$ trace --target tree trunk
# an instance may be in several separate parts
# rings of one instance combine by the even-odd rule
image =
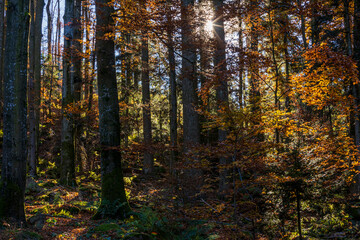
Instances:
[[[2,0],[0,4],[0,111],[2,114],[3,110],[3,90],[4,72],[4,56],[5,36],[5,0]],[[0,126],[2,126],[2,115],[1,113],[0,116]]]
[[[97,22],[96,41],[97,63],[97,75],[99,103],[99,117],[100,121],[99,126],[101,150],[101,163],[102,181],[101,186],[102,190],[101,195],[101,204],[98,211],[93,218],[102,218],[107,217],[125,219],[130,210],[125,193],[124,185],[121,162],[120,143],[120,126],[118,96],[115,66],[115,49],[113,39],[106,37],[113,34],[114,22],[112,18],[113,8],[110,4],[111,0],[96,0],[96,16]]]
[[[74,34],[74,25],[73,21],[74,13],[74,0],[65,0],[64,27],[64,46],[63,69],[62,103],[62,122],[61,145],[61,153],[60,176],[60,184],[67,185],[75,185],[75,157],[74,134],[74,129],[73,116],[67,109],[72,106],[74,100],[73,91],[73,76],[74,68],[71,63],[72,57],[72,50]]]
[[[358,70],[360,70],[360,5],[360,0],[354,0],[354,13],[353,42],[354,46],[353,51],[353,57],[357,64]],[[352,127],[354,131],[353,138],[358,150],[360,151],[360,130],[359,113],[358,115],[360,99],[359,94],[359,84],[352,83],[352,94],[354,98],[354,126]],[[346,31],[346,39],[348,51],[348,54],[352,52],[351,50],[350,23],[346,23],[346,22],[350,22],[349,17],[348,5],[349,6],[348,0],[344,0],[347,6],[347,11],[344,12],[348,14],[345,17],[345,23]],[[352,187],[352,192],[356,194],[360,194],[360,177],[358,173],[356,176],[355,182]],[[360,169],[358,166],[357,169],[358,172]],[[360,79],[360,71],[358,76]]]
[[[215,37],[215,45],[214,62],[216,82],[217,82],[216,95],[217,102],[218,114],[221,119],[222,115],[222,112],[227,111],[229,102],[228,95],[228,87],[226,75],[227,66],[226,65],[226,54],[225,49],[226,45],[225,40],[224,24],[223,13],[223,0],[213,0],[213,4],[215,9],[214,24],[213,22]],[[220,175],[219,190],[220,194],[224,193],[229,187],[228,170],[229,159],[226,157],[219,157],[220,165]],[[227,138],[227,131],[223,127],[219,126],[218,131],[218,141],[220,145],[224,144]]]
[[[306,35],[306,24],[304,14],[302,11],[304,11],[301,5],[301,0],[297,0],[298,8],[301,9],[300,13],[301,29],[301,34],[304,47],[305,51],[306,50],[308,49],[308,45]]]
[[[34,74],[35,86],[34,84],[35,90],[35,97],[34,101],[35,105],[35,143],[36,144],[35,149],[35,154],[36,164],[38,160],[40,140],[39,136],[40,134],[40,117],[41,95],[41,52],[42,30],[43,14],[44,8],[44,4],[45,6],[44,0],[37,0],[36,7],[35,32],[34,58],[35,58]]]
[[[25,221],[24,202],[24,196],[26,179],[27,115],[27,68],[28,52],[29,12],[29,0],[8,0],[6,16],[7,16],[7,24],[5,54],[4,98],[4,113],[3,158],[1,176],[0,205],[0,218],[13,218],[19,225]]]
[[[182,72],[183,102],[183,130],[185,149],[187,149],[193,144],[198,144],[200,140],[199,123],[199,119],[198,114],[195,109],[198,101],[196,91],[197,87],[196,68],[196,49],[193,42],[192,29],[190,25],[190,8],[192,8],[195,0],[183,0],[182,5],[182,18],[183,22],[182,31]]]
[[[29,126],[28,158],[29,169],[29,173],[31,177],[36,177],[36,168],[38,157],[38,148],[39,144],[38,140],[39,132],[40,97],[41,77],[41,52],[42,22],[44,2],[43,0],[32,0],[31,5],[31,19],[29,45],[29,53],[28,86],[28,104],[29,112],[28,114],[29,118],[28,122]]]
[[[193,25],[192,20],[194,0],[183,0],[181,8],[182,29],[181,33],[182,41],[182,91],[183,113],[183,132],[184,152],[187,164],[187,168],[184,172],[183,180],[184,190],[183,194],[186,201],[191,197],[200,192],[201,184],[201,177],[202,173],[198,166],[198,160],[197,156],[191,155],[191,149],[195,148],[200,142],[200,128],[198,112],[196,110],[198,99],[196,90],[197,88],[196,65],[196,48],[194,44],[194,37],[192,33],[193,29]]]
[[[47,18],[47,51],[48,55],[51,55],[52,53],[52,35],[53,23],[52,25],[53,19],[53,15],[51,11],[51,6],[52,0],[47,0],[46,8]]]
[[[73,31],[74,31],[72,47],[72,57],[71,55],[74,70],[72,74],[73,93],[74,101],[74,106],[80,106],[80,100],[81,102],[83,80],[82,79],[82,44],[81,13],[81,0],[74,0],[74,4]],[[81,137],[83,133],[83,127],[81,123],[81,114],[78,110],[74,115],[75,122],[73,122],[74,126],[74,134],[75,164],[80,166],[80,171],[83,172],[82,163],[87,161],[84,159],[85,155],[83,153],[82,148]]]
[[[154,163],[153,154],[151,153],[152,135],[151,117],[150,96],[150,90],[149,67],[149,59],[148,40],[146,34],[148,33],[144,30],[141,42],[142,56],[141,54],[142,66],[142,72],[141,76],[142,84],[142,92],[143,114],[143,122],[144,144],[144,159],[143,166],[144,164],[143,170],[145,174],[149,174],[153,172],[153,167]]]
[[[208,22],[209,1],[205,0],[199,0],[199,5],[200,11],[199,13],[200,17],[199,21],[201,22],[199,32],[200,32],[199,37],[200,42],[199,45],[200,74],[199,75],[201,91],[206,90],[206,84],[208,80],[207,73],[210,72],[211,66],[211,53],[209,41],[210,34],[206,28],[207,20]],[[200,114],[199,119],[200,143],[210,145],[213,139],[212,138],[211,133],[213,129],[209,127],[209,120],[204,114]],[[210,105],[209,101],[211,98],[209,93],[205,98],[203,97],[199,99],[199,106],[205,107],[204,111],[210,112]]]
[[[238,95],[239,107],[241,110],[244,106],[245,108],[245,93],[244,95],[245,90],[244,71],[244,47],[243,38],[244,38],[243,34],[242,17],[244,16],[240,16],[239,19],[239,40],[238,38],[239,46],[239,80],[238,87],[239,91]]]
[[[166,12],[167,12],[167,18],[168,24],[167,22],[168,46],[168,55],[169,67],[170,89],[170,144],[171,150],[170,161],[169,165],[171,174],[173,172],[174,164],[176,160],[177,152],[176,147],[177,149],[177,102],[176,79],[176,72],[175,67],[176,67],[174,46],[173,39],[173,33],[172,31],[173,27],[171,10],[169,7]]]
[[[253,115],[253,125],[256,126],[260,124],[261,120],[261,107],[260,109],[261,101],[260,83],[259,74],[259,68],[257,58],[255,58],[250,62],[249,69],[249,73],[250,77],[249,82],[249,102],[251,111]],[[255,55],[258,53],[258,44],[259,32],[256,25],[257,24],[257,20],[255,16],[251,16],[250,21],[250,52]],[[258,0],[251,0],[250,3],[252,9],[256,9],[258,4]],[[264,136],[260,133],[256,135],[257,141],[262,141]]]
[[[91,109],[91,105],[92,98],[90,94],[90,89],[92,88],[93,80],[92,82],[91,61],[91,54],[90,27],[90,9],[88,1],[83,1],[84,29],[85,27],[85,50],[84,73],[84,82],[85,86],[84,88],[85,94],[84,96],[88,103],[87,107],[88,113]],[[89,148],[86,148],[86,153],[87,157],[86,162],[82,162],[82,169],[85,171],[89,170],[89,166],[92,165],[88,162],[90,161],[90,157],[93,151]],[[85,132],[86,144],[88,144],[90,140],[89,139],[89,132],[91,131],[90,120],[90,116],[87,114],[86,118],[87,120]]]
[[[58,65],[58,66],[60,70],[60,64],[61,46],[61,32],[62,26],[61,28],[60,11],[61,11],[60,6],[60,0],[58,0],[57,3],[58,7],[57,8],[58,12],[57,25],[57,35],[55,36],[57,39],[57,45],[56,47],[57,51],[55,53],[56,57],[55,55],[55,62],[59,64]]]
[[[36,149],[36,132],[35,99],[35,81],[34,77],[35,61],[35,53],[34,55],[35,47],[35,32],[36,10],[36,4],[37,4],[36,0],[31,0],[30,7],[31,22],[30,27],[29,50],[29,57],[28,80],[28,105],[29,117],[28,121],[29,127],[28,153],[28,158],[29,172],[30,176],[35,177],[36,175],[36,159],[35,155]]]
[[[50,118],[51,120],[52,114],[51,105],[52,99],[52,95],[53,75],[53,65],[54,65],[52,53],[52,39],[53,23],[52,25],[53,19],[53,14],[51,11],[51,6],[52,0],[47,0],[46,10],[47,16],[47,58],[49,59],[50,69],[50,84],[49,88],[50,88],[48,104],[48,118]],[[65,27],[63,28],[66,28],[66,24]]]

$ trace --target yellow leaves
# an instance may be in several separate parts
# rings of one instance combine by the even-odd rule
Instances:
[[[345,107],[352,103],[349,99],[348,94],[344,91],[351,82],[358,83],[356,66],[355,62],[349,57],[337,52],[332,51],[326,44],[322,44],[319,46],[308,50],[304,55],[306,63],[304,71],[300,74],[292,76],[291,83],[292,95],[299,94],[302,101],[311,106],[314,106],[320,109],[330,105],[335,106]]]

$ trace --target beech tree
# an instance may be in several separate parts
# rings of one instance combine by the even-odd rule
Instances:
[[[213,2],[215,13],[213,26],[214,26],[215,47],[214,60],[216,83],[217,87],[216,90],[217,106],[218,114],[221,116],[228,111],[228,87],[227,82],[226,55],[225,51],[226,47],[223,14],[223,0],[213,0]],[[220,157],[220,185],[219,187],[220,193],[224,191],[228,188],[228,182],[229,182],[227,169],[229,162],[228,158],[224,157]],[[219,144],[224,144],[227,138],[227,131],[224,126],[220,126],[218,130],[218,138]]]
[[[25,222],[24,199],[26,176],[26,172],[27,112],[27,71],[28,49],[28,43],[29,23],[30,19],[29,12],[29,0],[7,0],[6,19],[7,25],[6,36],[5,57],[4,61],[5,65],[4,69],[5,73],[4,78],[4,106],[3,115],[4,124],[3,133],[3,154],[1,174],[0,205],[0,218],[11,218],[19,224]]]
[[[354,10],[353,41],[353,57],[357,64],[358,73],[358,77],[357,81],[352,81],[351,86],[351,93],[354,98],[354,113],[355,118],[354,122],[354,126],[349,126],[354,128],[353,138],[358,150],[360,150],[360,123],[358,118],[359,116],[358,110],[359,111],[360,98],[359,93],[359,84],[358,82],[360,78],[360,0],[354,0]],[[345,15],[346,22],[345,20],[346,33],[347,51],[350,56],[352,52],[351,49],[351,35],[350,24],[349,4],[349,0],[344,0],[345,10],[346,8]],[[356,183],[353,185],[353,189],[354,193],[359,194],[360,192],[360,177],[358,174],[355,179]],[[360,170],[358,166],[356,170]]]
[[[167,28],[166,26],[167,36],[168,54],[169,70],[170,92],[169,96],[170,106],[170,116],[169,114],[170,122],[170,140],[171,150],[170,163],[169,163],[171,171],[172,171],[176,159],[177,151],[176,152],[177,144],[177,125],[178,127],[177,120],[177,96],[176,68],[175,56],[174,43],[173,39],[174,31],[173,29],[174,25],[172,20],[173,16],[171,6],[171,1],[169,0],[167,2],[166,8]]]
[[[183,113],[183,133],[185,149],[189,149],[193,144],[200,144],[199,116],[196,110],[197,104],[198,103],[196,89],[197,91],[196,63],[196,49],[194,41],[192,15],[193,17],[193,10],[194,0],[183,0],[181,13],[182,23],[181,37],[182,41],[182,74],[181,79],[182,83]]]
[[[4,58],[5,32],[5,1],[2,1],[0,4],[0,110],[2,113],[3,105],[3,87],[4,69]],[[2,124],[2,116],[0,116],[0,124]]]
[[[115,50],[113,36],[114,38],[114,21],[112,17],[114,10],[111,1],[107,0],[97,0],[96,3],[96,43],[97,65],[97,76],[99,103],[99,124],[101,151],[101,204],[94,218],[102,218],[107,217],[125,219],[130,210],[125,193],[121,162],[120,143],[120,133],[119,106],[115,67]]]
[[[62,120],[61,143],[61,153],[60,176],[60,183],[66,185],[75,185],[75,149],[74,136],[75,132],[73,118],[73,114],[70,110],[74,102],[74,63],[72,62],[74,54],[73,46],[75,41],[74,36],[75,29],[74,22],[75,11],[74,8],[75,0],[65,0],[64,27],[64,51],[65,55],[63,59],[63,74],[62,97]]]
[[[197,111],[198,103],[197,87],[198,83],[196,72],[196,65],[197,59],[195,42],[193,30],[194,24],[194,0],[181,0],[181,18],[182,22],[181,31],[181,44],[182,58],[181,75],[182,93],[183,115],[183,152],[187,163],[188,169],[185,170],[184,181],[192,181],[194,184],[184,189],[185,198],[188,199],[199,191],[201,184],[201,172],[196,165],[198,162],[197,156],[193,155],[191,150],[200,143],[200,132],[199,115]]]
[[[141,70],[142,92],[143,114],[143,121],[144,143],[144,173],[149,174],[153,172],[154,162],[153,156],[151,152],[152,135],[151,112],[150,90],[149,63],[149,55],[148,36],[148,32],[146,29],[148,26],[147,22],[148,22],[146,11],[146,1],[142,1],[143,7],[142,6],[144,20],[145,24],[144,25],[144,30],[142,31],[141,48],[141,63],[142,61]]]
[[[41,78],[41,52],[42,26],[44,2],[43,0],[33,0],[31,3],[31,22],[30,29],[29,52],[29,74],[28,79],[29,91],[28,95],[29,113],[29,141],[28,150],[29,172],[30,176],[35,177],[36,175],[36,168],[38,159],[39,137],[40,94]]]

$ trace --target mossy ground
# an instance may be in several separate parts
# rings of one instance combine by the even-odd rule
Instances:
[[[179,198],[173,191],[166,176],[146,178],[138,176],[126,176],[126,190],[133,215],[124,221],[107,219],[97,220],[92,219],[100,204],[100,178],[92,178],[84,177],[78,178],[78,187],[72,188],[59,185],[55,179],[40,178],[35,181],[41,189],[37,191],[27,191],[25,201],[26,219],[41,213],[46,215],[46,220],[41,230],[29,224],[26,228],[19,228],[6,222],[1,222],[0,239],[15,239],[23,231],[37,234],[38,239],[157,239],[182,239],[181,234],[186,233],[194,236],[198,235],[197,239],[205,239],[205,236],[215,236],[210,227],[202,223],[197,226],[192,221],[204,217],[197,214],[197,209],[180,207],[181,202]]]
[[[78,183],[76,188],[60,186],[55,179],[41,178],[36,181],[41,190],[37,191],[30,191],[26,193],[25,209],[27,219],[40,213],[46,214],[46,221],[42,224],[29,225],[25,228],[19,228],[6,222],[0,222],[0,239],[16,239],[19,233],[25,231],[38,234],[43,239],[77,239],[81,240],[100,239],[167,239],[172,240],[195,239],[253,239],[254,228],[256,232],[256,239],[268,239],[265,229],[260,222],[251,221],[251,217],[261,219],[262,215],[250,215],[253,211],[250,204],[244,202],[236,216],[247,216],[242,219],[234,217],[234,210],[231,203],[220,199],[208,189],[207,196],[203,198],[199,197],[194,199],[190,202],[185,202],[180,188],[175,190],[172,177],[165,174],[144,177],[140,172],[131,176],[126,176],[125,186],[131,209],[131,217],[125,220],[108,219],[96,220],[92,219],[100,204],[100,178],[84,176],[77,179]],[[354,224],[350,230],[348,223],[339,223],[335,229],[331,219],[323,222],[318,222],[311,236],[308,231],[307,237],[314,236],[330,237],[339,236],[343,239],[358,239],[353,237],[359,232],[359,228]],[[305,214],[303,224],[310,220]],[[314,237],[308,239],[323,239]],[[296,233],[288,236],[296,236]]]

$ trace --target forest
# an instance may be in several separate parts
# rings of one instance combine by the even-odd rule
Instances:
[[[0,0],[0,239],[28,240],[51,239],[205,240],[218,239],[360,239],[360,17],[360,0],[87,0]]]

